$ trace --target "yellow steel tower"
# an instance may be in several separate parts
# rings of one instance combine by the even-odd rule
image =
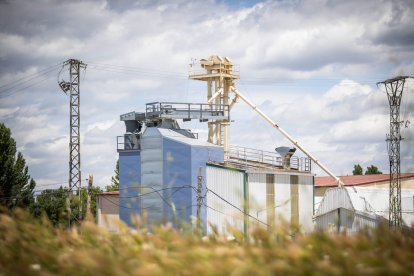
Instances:
[[[206,59],[201,59],[199,63],[194,62],[190,64],[189,77],[191,79],[205,81],[207,82],[207,99],[212,108],[222,109],[225,105],[229,105],[229,94],[231,91],[231,87],[235,86],[234,81],[240,78],[238,69],[236,69],[229,58],[214,55]],[[230,122],[227,120],[210,120],[208,123],[208,142],[224,147],[225,159],[227,159],[229,148],[229,130]],[[233,106],[237,99],[235,97],[230,105],[230,109]],[[228,117],[229,114],[224,114]]]

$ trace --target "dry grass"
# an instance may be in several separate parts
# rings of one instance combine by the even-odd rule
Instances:
[[[68,230],[54,228],[47,220],[37,221],[30,218],[25,212],[17,211],[13,218],[5,214],[0,215],[0,274],[5,275],[191,275],[270,275],[278,274],[345,275],[414,275],[414,232],[390,232],[386,227],[370,233],[366,232],[350,237],[316,233],[306,236],[298,234],[292,239],[287,228],[271,233],[259,228],[252,231],[250,242],[245,242],[241,233],[235,233],[236,240],[230,241],[217,235],[204,239],[195,234],[183,234],[167,226],[154,228],[154,234],[148,234],[145,228],[132,233],[124,226],[119,234],[111,234],[99,228],[92,222],[84,222],[80,228]]]

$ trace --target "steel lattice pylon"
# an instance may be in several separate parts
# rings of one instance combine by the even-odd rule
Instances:
[[[86,68],[86,64],[76,59],[70,59],[63,63],[63,66],[69,66],[69,74],[70,80],[69,82],[61,81],[59,84],[62,89],[65,93],[69,92],[70,100],[70,130],[69,153],[69,190],[71,191],[76,186],[80,192],[81,186],[81,168],[80,145],[80,70]]]
[[[408,76],[400,76],[398,77],[377,83],[385,86],[390,107],[390,132],[387,136],[388,151],[390,167],[389,215],[389,223],[390,227],[402,227],[401,197],[400,163],[400,142],[402,139],[400,132],[400,126],[402,122],[400,120],[400,107],[405,81]]]

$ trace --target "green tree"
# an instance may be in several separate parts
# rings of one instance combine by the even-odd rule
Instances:
[[[41,194],[37,196],[36,200],[32,202],[29,209],[31,214],[36,218],[39,218],[45,214],[55,227],[56,226],[69,227],[69,213],[67,207],[67,203],[69,192],[67,188],[60,187],[59,189],[52,189],[44,190]],[[73,194],[71,203],[70,224],[73,225],[80,222],[79,218],[86,218],[87,198],[87,190],[81,190],[82,209],[82,213],[80,216],[80,205],[79,194]],[[99,187],[93,187],[91,191],[91,213],[96,217],[96,194],[102,192]]]
[[[119,191],[119,160],[118,158],[116,165],[116,169],[114,170],[115,174],[115,176],[112,176],[111,181],[111,185],[107,186],[106,187],[106,191]]]
[[[16,141],[12,138],[10,129],[6,127],[3,123],[0,123],[0,204],[10,209],[16,207],[27,208],[33,199],[33,191],[36,185],[35,181],[30,178],[24,157],[20,152],[16,153]]]
[[[382,174],[381,170],[380,172],[377,166],[372,165],[366,168],[368,169],[365,171],[365,175],[380,174]]]
[[[102,191],[100,187],[94,186],[96,187],[92,187],[91,192],[91,212],[94,217],[96,217],[96,210],[97,206],[96,201],[97,194],[102,193]],[[87,198],[87,192],[85,191],[83,191],[83,197],[82,197],[84,201],[84,205],[85,207],[86,209]],[[85,212],[84,216],[84,218],[86,214],[86,210],[85,208]]]
[[[363,168],[359,165],[361,164],[356,164],[355,166],[354,164],[354,169],[352,173],[354,174],[352,175],[363,175]]]
[[[42,191],[40,195],[37,196],[35,201],[31,204],[29,209],[31,214],[36,218],[40,218],[44,213],[55,227],[59,225],[64,226],[68,226],[68,214],[67,205],[68,189],[60,187],[59,189],[50,189]]]

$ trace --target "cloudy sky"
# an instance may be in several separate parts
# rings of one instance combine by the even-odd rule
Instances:
[[[0,1],[0,120],[11,129],[19,150],[23,152],[32,175],[40,188],[64,185],[68,178],[69,99],[57,85],[58,79],[69,79],[67,70],[61,70],[63,61],[73,57],[89,64],[81,76],[81,127],[82,179],[93,173],[95,184],[103,187],[109,183],[117,159],[116,136],[124,133],[124,127],[118,115],[131,111],[142,111],[146,102],[164,101],[205,102],[206,84],[188,79],[188,65],[192,59],[206,58],[213,54],[230,57],[240,68],[241,79],[236,86],[336,174],[341,175],[351,174],[354,164],[359,163],[365,168],[372,164],[377,165],[384,173],[389,171],[385,136],[389,129],[389,109],[385,91],[376,87],[375,83],[399,75],[414,75],[414,6],[411,1],[332,1],[326,0],[304,1],[238,1],[232,0],[178,1],[63,1],[41,0],[31,1]],[[276,146],[289,145],[287,141],[240,101],[232,113],[231,144],[273,151]],[[402,143],[402,172],[414,172],[414,80],[406,83],[400,118],[405,121],[402,133],[405,139]],[[193,122],[183,126],[194,128],[203,135],[207,129],[205,124]],[[317,168],[313,169],[319,176],[324,174]]]

